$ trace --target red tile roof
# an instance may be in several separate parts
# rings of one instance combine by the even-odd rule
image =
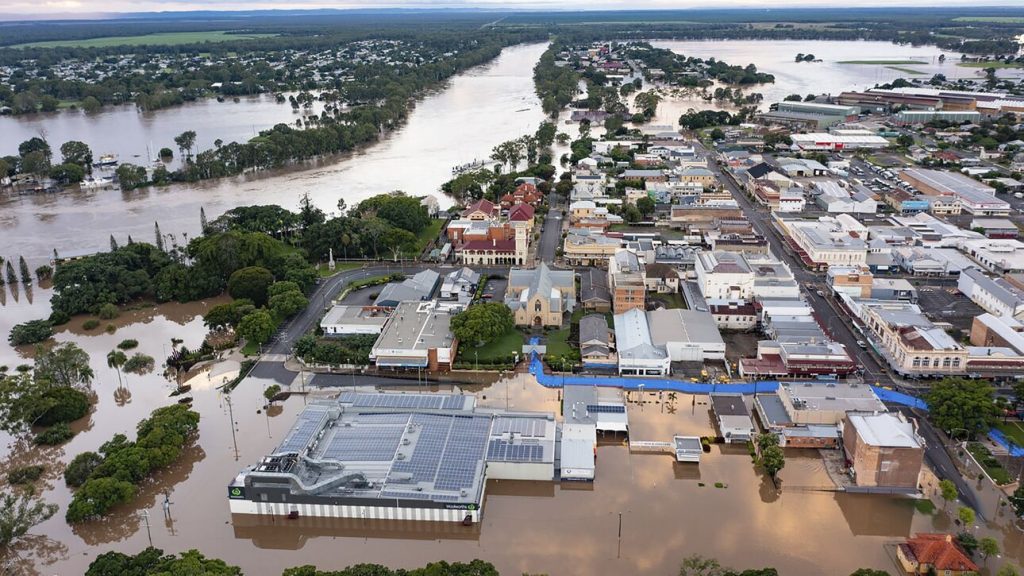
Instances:
[[[914,559],[920,564],[934,567],[936,571],[940,573],[945,570],[960,571],[975,571],[979,569],[959,546],[953,542],[952,536],[947,534],[919,533],[905,543],[900,545],[902,550],[909,558]]]
[[[490,215],[495,212],[495,205],[487,199],[481,199],[464,210],[462,214],[465,217],[475,212],[480,211]]]
[[[518,204],[510,208],[508,220],[513,221],[528,221],[533,219],[535,212],[534,208],[528,204]]]
[[[496,240],[492,241],[484,240],[476,240],[465,243],[462,247],[462,251],[502,252],[509,253],[514,253],[516,249],[516,244],[515,240]]]

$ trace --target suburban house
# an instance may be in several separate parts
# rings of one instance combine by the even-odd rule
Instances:
[[[648,263],[645,267],[645,283],[647,291],[659,293],[678,293],[680,280],[678,271],[672,266],[668,264],[658,263]]]
[[[589,314],[580,319],[579,328],[580,350],[583,363],[585,367],[595,368],[608,367],[614,368],[616,364],[616,356],[614,352],[613,334],[609,328],[605,316],[600,314]]]
[[[535,211],[534,207],[529,204],[524,203],[518,204],[511,207],[508,212],[508,221],[514,224],[513,226],[521,225],[525,227],[528,232],[533,231]]]
[[[512,268],[509,274],[505,303],[514,313],[516,326],[561,326],[564,313],[571,313],[575,307],[575,279],[572,271],[552,271],[544,262],[539,267],[532,269]]]
[[[915,575],[934,574],[945,576],[964,576],[978,574],[979,567],[971,560],[969,555],[955,542],[951,534],[919,533],[896,546],[896,556],[901,566],[906,573]]]
[[[611,295],[607,281],[607,272],[594,268],[586,268],[580,274],[580,303],[584,310],[599,312],[609,312],[611,308]]]
[[[535,206],[543,199],[543,196],[534,184],[527,182],[518,185],[516,189],[512,192],[504,195],[500,200],[500,206],[504,209],[509,209],[515,205],[524,204]]]
[[[858,412],[848,412],[843,423],[843,446],[856,486],[889,492],[917,493],[924,452],[924,444],[913,423],[905,419],[900,413]]]
[[[481,199],[476,202],[465,209],[461,215],[462,219],[478,221],[483,220],[496,220],[500,215],[500,210],[498,206],[486,199]]]

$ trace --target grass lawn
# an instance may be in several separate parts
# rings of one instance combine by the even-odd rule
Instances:
[[[996,484],[1001,486],[1010,483],[1011,479],[1007,470],[991,454],[984,445],[978,442],[969,442],[967,448],[974,457]]]
[[[521,354],[524,341],[521,333],[517,330],[513,329],[486,345],[478,348],[467,346],[460,346],[458,353],[460,362],[473,363],[477,361],[482,363],[500,360],[504,361],[511,355],[515,353]]]
[[[15,45],[11,48],[44,48],[73,47],[88,48],[97,47],[155,45],[179,45],[206,42],[220,42],[236,40],[245,40],[276,36],[276,34],[257,34],[253,33],[231,34],[227,31],[198,31],[194,32],[178,32],[158,33],[136,36],[111,36],[79,40],[64,40],[37,42]]]
[[[927,73],[916,70],[908,68],[897,66],[886,66],[886,68],[901,72],[906,74],[917,75],[925,75]]]
[[[565,356],[572,353],[572,349],[568,342],[570,334],[570,328],[566,327],[559,330],[551,332],[547,335],[547,350],[546,355],[551,356]]]
[[[422,230],[417,236],[417,243],[418,249],[417,253],[411,256],[418,257],[429,244],[437,238],[444,223],[444,221],[439,219],[432,219],[429,225]]]
[[[1007,63],[1002,61],[996,62],[965,62],[957,63],[957,66],[961,67],[976,68],[994,68],[998,69],[1009,68],[1024,68],[1024,64],[1016,62]]]
[[[928,64],[927,62],[916,60],[850,60],[846,61],[839,61],[838,64],[863,65],[899,65]]]
[[[1024,447],[1024,424],[1016,421],[1008,421],[1004,423],[1003,422],[997,423],[995,427],[1000,431],[1011,441],[1019,446]]]
[[[241,351],[246,356],[253,356],[259,353],[260,346],[255,342],[247,342],[243,347]]]
[[[668,309],[685,309],[686,307],[684,299],[682,294],[677,292],[678,293],[656,294],[650,294],[649,299],[662,303]]]

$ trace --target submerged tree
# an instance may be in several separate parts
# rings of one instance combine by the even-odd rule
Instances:
[[[47,520],[56,513],[58,506],[54,504],[50,504],[36,498],[32,491],[23,492],[19,495],[12,490],[7,490],[0,498],[0,551],[6,551],[10,549],[35,526]]]

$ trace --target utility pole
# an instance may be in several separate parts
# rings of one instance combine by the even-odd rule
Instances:
[[[233,442],[236,462],[239,459],[239,455],[236,434],[235,426],[235,422],[233,416],[233,411],[230,393],[226,395],[226,402],[228,406],[229,410],[229,416]]]
[[[153,543],[151,535],[148,510],[142,510],[142,516],[144,520],[150,547],[153,547]]]

